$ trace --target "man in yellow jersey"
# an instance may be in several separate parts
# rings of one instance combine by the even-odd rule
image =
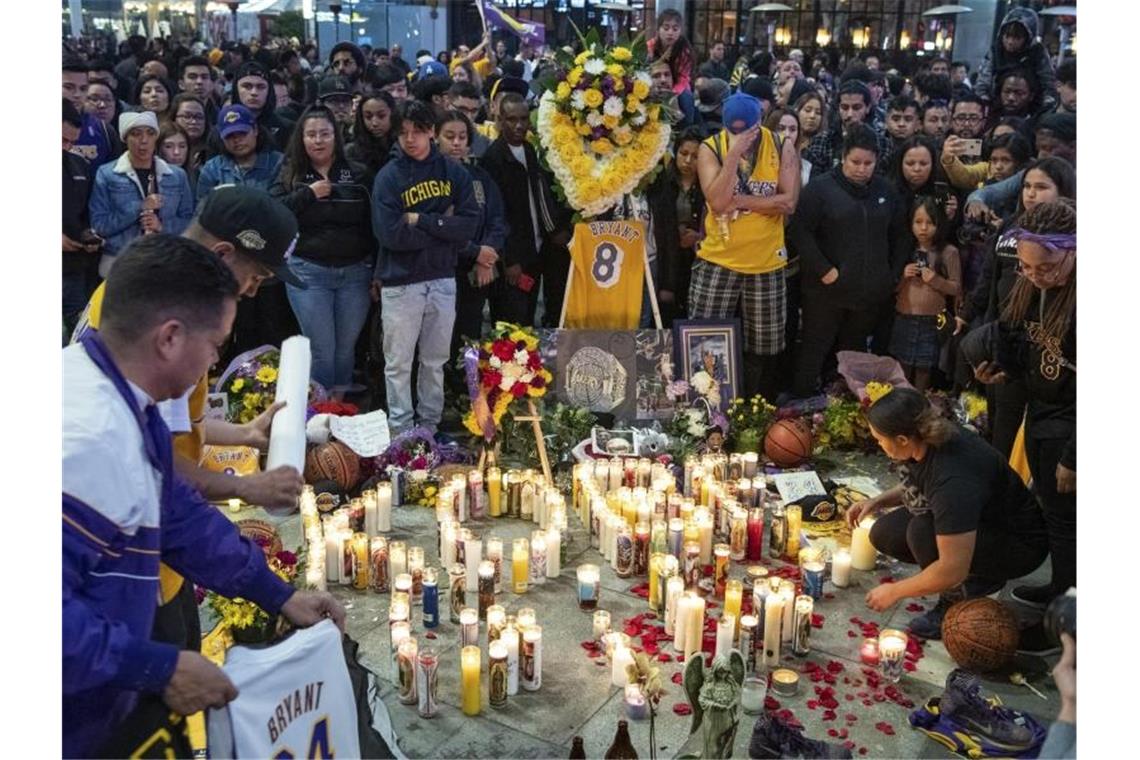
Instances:
[[[794,212],[800,190],[800,163],[793,142],[781,144],[770,130],[760,126],[762,107],[759,99],[739,92],[723,102],[723,129],[702,143],[697,162],[699,181],[707,203],[704,239],[699,243],[690,286],[690,316],[699,319],[730,319],[736,314],[738,306],[743,317],[744,391],[748,396],[758,392],[773,400],[778,390],[778,358],[785,348],[786,303],[784,217]]]

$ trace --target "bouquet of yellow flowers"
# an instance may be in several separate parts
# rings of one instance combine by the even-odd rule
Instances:
[[[557,184],[568,205],[586,217],[597,216],[619,203],[624,195],[632,193],[659,164],[670,143],[671,127],[662,117],[662,105],[651,100],[651,81],[646,66],[647,50],[643,37],[607,49],[601,44],[597,29],[591,29],[586,36],[579,35],[582,51],[576,54],[560,51],[556,57],[558,67],[540,101],[537,116],[537,130],[542,156],[555,176]]]
[[[242,424],[250,422],[273,404],[276,394],[276,384],[280,359],[280,350],[269,344],[238,355],[229,365],[215,386],[215,392],[224,392],[227,397],[227,421]],[[309,403],[324,401],[327,397],[325,390],[314,381],[310,381]]]
[[[221,624],[230,628],[236,641],[243,643],[256,643],[270,640],[273,636],[277,621],[252,601],[240,598],[230,599],[210,590],[206,598],[207,603],[220,619]],[[298,570],[298,558],[293,552],[279,551],[272,556],[266,558],[270,568],[274,573],[287,582],[292,584],[297,576]]]

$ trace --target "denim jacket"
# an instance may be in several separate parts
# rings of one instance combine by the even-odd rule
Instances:
[[[129,154],[124,153],[117,161],[102,165],[97,171],[89,205],[92,226],[106,242],[103,250],[104,258],[99,269],[104,277],[110,266],[109,257],[114,257],[142,233],[139,218],[146,192],[129,160]],[[158,212],[163,232],[176,235],[181,234],[193,217],[195,206],[188,179],[183,169],[168,164],[156,155],[154,159],[156,191],[163,197],[163,206]]]
[[[216,155],[205,163],[198,177],[197,198],[200,202],[215,187],[225,184],[232,184],[252,186],[268,191],[276,178],[284,157],[281,152],[273,150],[265,150],[257,152],[255,163],[247,169],[240,167],[231,156],[224,154]]]

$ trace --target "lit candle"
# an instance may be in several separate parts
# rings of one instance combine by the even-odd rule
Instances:
[[[869,517],[864,519],[852,530],[851,559],[851,567],[856,570],[867,571],[874,569],[876,560],[876,550],[870,539],[870,532],[875,520]]]
[[[608,471],[609,475],[608,480],[607,490],[615,490],[621,487],[623,475],[623,468],[621,460],[618,456],[610,459]]]
[[[528,691],[537,691],[541,686],[542,656],[542,626],[533,625],[528,627],[523,631],[522,638],[521,667],[521,686]]]
[[[370,560],[371,564],[370,575],[370,582],[372,590],[379,593],[383,593],[389,591],[389,578],[388,574],[389,568],[387,539],[382,536],[373,536],[370,541]]]
[[[650,608],[654,610],[658,607],[658,598],[661,572],[664,566],[665,556],[663,553],[656,552],[650,555],[649,568],[649,591],[647,600]]]
[[[860,659],[862,663],[873,667],[878,665],[880,660],[878,637],[868,637],[863,639],[860,649]]]
[[[578,605],[581,610],[588,611],[596,609],[599,601],[600,593],[600,575],[599,568],[592,564],[583,564],[576,569],[578,597]]]
[[[519,655],[520,635],[512,617],[508,616],[506,624],[502,632],[500,639],[505,645],[507,649],[508,679],[508,695],[512,696],[517,694],[519,685]]]
[[[479,565],[482,560],[482,543],[479,538],[472,536],[467,536],[464,542],[467,592],[470,594],[478,593],[478,577]]]
[[[747,525],[747,543],[746,556],[749,561],[761,561],[762,557],[763,527],[763,509],[756,507],[748,510]]]
[[[802,525],[802,508],[798,505],[790,505],[786,508],[787,530],[787,544],[785,550],[786,555],[790,558],[794,558],[798,556],[800,544],[800,533]]]
[[[501,605],[495,604],[488,607],[486,615],[487,623],[487,636],[488,644],[501,639],[503,629],[506,623],[506,609]]]
[[[685,648],[685,659],[686,663],[692,656],[700,656],[704,628],[705,600],[694,594],[694,602],[690,609],[690,616],[685,628],[686,641]]]
[[[353,532],[346,527],[337,532],[337,553],[340,560],[339,579],[340,586],[351,586],[354,582],[355,570],[354,566],[355,562],[352,541]]]
[[[468,519],[469,513],[469,501],[467,497],[467,480],[464,474],[460,473],[456,473],[452,478],[451,483],[451,490],[455,497],[456,510],[456,518],[458,522],[464,522]]]
[[[750,451],[744,452],[742,457],[743,475],[745,477],[752,478],[757,472],[759,456],[757,452]]]
[[[758,715],[763,711],[767,688],[767,679],[756,676],[746,676],[741,686],[741,706],[744,713],[750,715]]]
[[[398,693],[399,701],[403,704],[416,704],[418,701],[415,672],[418,648],[416,638],[408,636],[398,645],[397,652]]]
[[[681,575],[684,580],[687,587],[695,589],[697,588],[702,576],[702,566],[700,562],[700,545],[696,542],[685,542],[683,550],[683,555]]]
[[[392,486],[390,482],[381,482],[377,484],[376,492],[377,514],[377,531],[383,533],[391,532]]]
[[[846,548],[839,548],[832,557],[832,567],[831,576],[832,582],[836,587],[843,588],[847,587],[850,583],[850,575],[852,563],[852,559],[851,552]]]
[[[594,641],[601,641],[604,636],[610,632],[611,620],[611,614],[605,610],[595,610],[592,621],[593,627],[593,637]]]
[[[369,567],[370,563],[369,546],[369,539],[367,533],[359,532],[353,534],[351,544],[353,564],[353,587],[357,590],[367,590],[369,586]]]
[[[781,668],[773,671],[771,675],[772,691],[777,695],[787,697],[791,697],[797,695],[800,676],[795,671],[785,668]]]
[[[813,600],[811,596],[802,595],[795,598],[794,613],[792,651],[795,656],[807,656],[810,652],[811,619],[813,611]]]
[[[476,469],[468,472],[466,483],[467,487],[467,498],[469,510],[473,519],[481,519],[487,516],[487,495],[483,487],[483,474]]]
[[[507,704],[509,678],[508,653],[506,644],[501,641],[495,641],[490,643],[488,650],[489,665],[488,669],[489,681],[489,704],[495,708],[501,708]]]
[[[779,664],[780,656],[781,628],[783,613],[783,599],[779,594],[770,594],[765,598],[764,619],[764,653],[763,664],[767,667],[774,667]]]
[[[555,578],[559,576],[561,571],[561,531],[556,527],[551,526],[546,529],[546,578]]]
[[[730,511],[729,521],[730,549],[730,556],[733,561],[742,561],[746,558],[748,533],[747,527],[748,521],[747,512],[737,504]]]
[[[615,562],[614,567],[616,575],[620,578],[627,578],[632,575],[635,561],[635,550],[632,532],[630,526],[623,520],[617,532]]]
[[[788,524],[786,512],[781,502],[774,500],[771,513],[770,523],[769,556],[776,559],[782,558],[787,547],[787,532]]]
[[[733,616],[739,624],[742,605],[743,591],[743,582],[737,579],[731,579],[726,582],[725,591],[724,614]]]
[[[416,674],[418,705],[418,715],[423,718],[433,718],[436,712],[436,699],[438,656],[437,650],[430,645],[426,645],[418,651]]]
[[[712,561],[712,550],[713,542],[712,538],[713,530],[713,518],[707,510],[703,509],[696,513],[696,523],[698,531],[698,541],[700,549],[699,561],[702,566],[710,565]]]
[[[394,579],[398,575],[407,572],[407,554],[406,543],[402,541],[391,541],[389,544],[389,577]]]
[[[888,629],[881,632],[879,641],[880,671],[883,677],[891,683],[897,683],[903,674],[904,660],[908,638],[907,634],[899,630]]]
[[[456,562],[449,570],[449,616],[451,623],[459,624],[461,611],[466,605],[466,576],[465,565]]]
[[[494,564],[486,559],[479,563],[478,571],[478,609],[480,618],[485,619],[487,609],[495,604],[494,583]]]
[[[537,624],[537,617],[534,608],[519,608],[516,616],[517,626],[520,630],[524,630]]]
[[[618,552],[620,532],[623,526],[628,527],[625,522],[623,517],[617,513],[611,513],[608,519],[608,532],[607,530],[609,556],[612,569],[617,569],[619,559]]]
[[[460,528],[449,516],[439,524],[440,534],[440,563],[445,568],[450,568],[457,560],[457,543],[458,535]]]
[[[461,703],[462,711],[465,715],[472,716],[479,714],[481,705],[480,684],[481,650],[476,646],[464,646],[461,651]]]
[[[479,611],[474,608],[467,607],[462,610],[460,614],[460,646],[464,647],[473,645],[477,646],[479,637]]]
[[[487,471],[487,482],[489,501],[489,513],[491,517],[499,517],[501,513],[502,474],[499,468],[495,466],[490,466]]]
[[[674,635],[677,624],[677,603],[684,591],[685,585],[683,579],[679,576],[672,576],[665,582],[666,594],[665,631],[666,635]]]
[[[424,568],[422,579],[423,599],[423,609],[422,613],[424,628],[436,628],[439,623],[439,597],[438,578],[436,569],[432,567]]]
[[[726,613],[719,618],[717,626],[715,656],[727,656],[732,651],[734,642],[734,633],[736,625],[736,616]]]
[[[325,562],[323,544],[315,545],[310,552],[309,559],[311,563],[306,569],[306,587],[311,590],[323,591],[327,590]]]
[[[634,533],[634,556],[633,573],[639,576],[647,573],[648,569],[650,534],[650,523],[642,521],[635,526]]]
[[[390,623],[390,650],[388,661],[389,675],[393,681],[398,684],[400,676],[397,656],[400,645],[410,637],[410,624],[405,620]]]
[[[745,660],[746,673],[752,673],[756,671],[757,659],[756,653],[759,619],[756,614],[745,614],[740,617],[739,627],[740,635],[739,648]]]
[[[683,657],[687,641],[687,633],[686,628],[692,616],[691,610],[695,603],[693,594],[684,592],[677,598],[673,624],[673,649]]]
[[[540,529],[532,531],[530,545],[529,583],[535,585],[545,585],[547,574],[546,570],[547,564],[547,548],[545,532]]]
[[[325,541],[326,576],[328,583],[338,583],[341,562],[340,555],[340,548],[338,538],[338,532],[333,529],[331,523],[331,518],[326,523],[324,535]]]
[[[674,518],[669,521],[668,526],[668,538],[669,552],[680,561],[683,545],[683,537],[684,521],[680,518]]]
[[[513,541],[512,568],[512,589],[515,594],[526,594],[529,578],[529,559],[530,553],[528,540],[524,538],[518,538]]]
[[[787,644],[791,643],[793,636],[794,608],[795,598],[795,584],[789,580],[784,580],[780,582],[779,593],[782,603],[782,628],[781,639],[783,643]]]
[[[615,648],[611,662],[611,683],[613,687],[624,688],[629,682],[627,670],[627,666],[634,664],[634,656],[632,650],[627,647],[621,646]]]
[[[363,491],[361,496],[365,510],[364,532],[371,536],[377,535],[378,531],[378,508],[376,490],[368,489]]]
[[[423,595],[423,572],[425,563],[424,558],[424,551],[422,547],[417,546],[413,546],[408,548],[408,572],[411,576],[412,580],[412,586],[411,591],[413,603],[421,603]]]
[[[720,543],[715,545],[713,553],[714,555],[714,590],[717,597],[723,598],[729,569],[730,547],[726,544]]]
[[[491,536],[486,539],[486,559],[492,562],[494,569],[494,590],[496,594],[501,593],[502,589],[503,544],[501,539],[497,537]]]
[[[241,508],[241,500],[238,498],[230,498],[228,501],[228,505],[230,512],[235,513],[240,512]]]
[[[640,685],[636,684],[629,684],[625,686],[624,695],[624,702],[626,715],[631,720],[643,720],[647,718],[649,713],[647,701],[641,691]]]

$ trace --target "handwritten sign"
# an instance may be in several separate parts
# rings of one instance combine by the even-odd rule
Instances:
[[[388,447],[390,440],[387,418],[384,411],[378,410],[367,414],[352,416],[331,416],[329,422],[332,436],[344,443],[359,456],[366,457],[379,456]]]
[[[816,495],[826,495],[826,491],[820,479],[815,471],[804,471],[802,472],[790,472],[773,475],[772,477],[781,497],[786,504],[807,496]]]

